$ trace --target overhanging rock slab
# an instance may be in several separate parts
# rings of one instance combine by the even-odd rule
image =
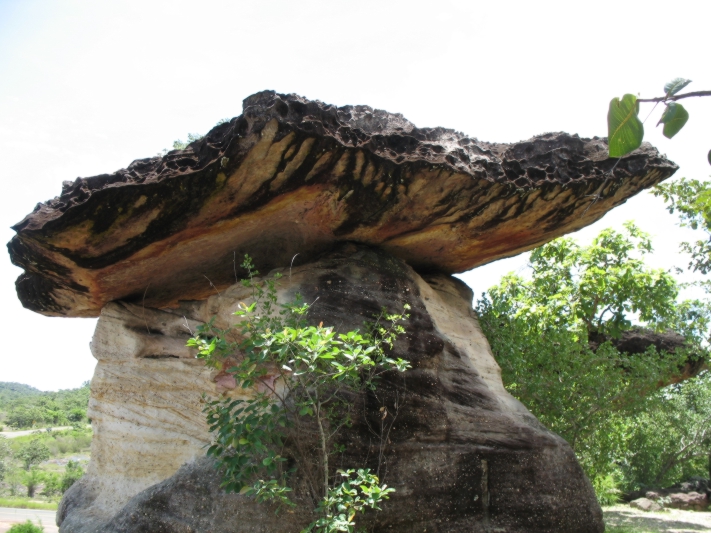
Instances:
[[[604,139],[585,139],[561,133],[547,134],[512,145],[484,143],[443,128],[418,128],[400,116],[363,106],[336,107],[298,97],[266,91],[245,99],[243,114],[211,130],[206,137],[166,156],[139,160],[114,173],[66,182],[61,196],[40,205],[15,227],[17,234],[8,245],[13,263],[26,270],[17,281],[17,292],[25,308],[51,316],[97,316],[106,302],[123,299],[156,308],[174,306],[179,299],[202,299],[235,282],[241,255],[249,252],[264,271],[279,266],[306,261],[344,240],[376,245],[421,271],[459,272],[521,252],[588,225],[631,196],[671,176],[677,167],[648,144],[619,161],[608,157]]]

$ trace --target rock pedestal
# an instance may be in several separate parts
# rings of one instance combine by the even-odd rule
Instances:
[[[412,307],[405,334],[396,343],[395,354],[412,362],[412,370],[383,378],[375,394],[365,394],[357,400],[353,426],[345,435],[346,453],[340,460],[345,468],[363,465],[379,470],[384,481],[397,490],[379,513],[369,515],[361,523],[381,532],[603,532],[602,517],[593,492],[567,443],[546,429],[503,388],[499,370],[471,308],[471,291],[457,279],[441,273],[422,277],[405,263],[378,249],[344,244],[317,261],[284,271],[278,294],[281,302],[290,301],[298,291],[312,304],[309,321],[334,325],[342,331],[358,328],[384,306],[395,312],[407,303]],[[91,347],[99,362],[92,385],[90,413],[96,431],[89,474],[66,495],[60,513],[62,532],[121,531],[293,532],[308,522],[309,516],[275,516],[272,509],[242,496],[219,494],[219,477],[210,461],[198,460],[210,439],[201,411],[200,394],[225,391],[220,375],[203,368],[184,345],[191,329],[215,315],[220,326],[229,325],[240,301],[249,302],[249,292],[237,284],[208,299],[161,311],[112,302],[103,309]],[[377,427],[382,404],[397,415],[384,445],[373,436],[372,427]],[[234,517],[249,516],[251,520],[235,529]]]
[[[218,126],[185,149],[138,161],[116,172],[65,183],[60,196],[40,205],[14,228],[18,233],[8,245],[12,262],[25,270],[15,284],[23,306],[48,316],[100,316],[92,346],[97,365],[89,408],[95,435],[88,474],[64,496],[58,515],[62,533],[106,532],[294,532],[311,519],[306,513],[276,516],[270,508],[219,490],[219,474],[203,456],[210,437],[201,410],[200,395],[234,394],[228,376],[209,372],[184,345],[192,330],[213,317],[227,327],[238,302],[250,297],[237,282],[240,258],[248,252],[261,270],[284,269],[279,298],[286,303],[299,291],[312,306],[308,319],[343,331],[358,328],[384,306],[394,313],[409,302],[412,316],[394,350],[413,365],[404,375],[384,376],[376,393],[352,398],[357,408],[353,425],[344,435],[343,467],[371,466],[396,491],[380,512],[362,520],[369,532],[418,532],[599,533],[605,528],[591,487],[566,442],[548,431],[503,388],[498,367],[472,313],[470,290],[450,275],[519,253],[590,224],[633,195],[671,176],[677,167],[647,144],[621,160],[608,159],[606,139],[584,139],[563,133],[547,134],[514,144],[486,143],[446,128],[418,128],[399,115],[363,106],[336,107],[296,96],[265,91],[246,98],[242,115]],[[372,439],[383,406],[396,413],[387,441]]]

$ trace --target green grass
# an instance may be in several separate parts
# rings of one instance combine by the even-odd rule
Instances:
[[[36,439],[40,440],[48,447],[53,458],[89,450],[91,445],[92,433],[91,429],[87,428],[86,430],[78,430],[72,429],[53,432],[49,433],[42,431],[38,433],[7,440],[13,452],[17,452],[21,447]]]
[[[27,498],[0,498],[0,507],[13,508],[35,509],[40,510],[56,510],[58,507],[58,503],[54,502],[42,502],[32,501]]]
[[[607,526],[604,533],[652,533],[647,531],[636,528],[632,528],[628,526]]]

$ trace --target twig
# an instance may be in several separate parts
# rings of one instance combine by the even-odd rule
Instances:
[[[297,256],[301,254],[298,253],[293,256],[290,264],[289,275],[289,280],[291,284],[292,269],[294,260]]]
[[[211,287],[217,292],[218,296],[218,298],[221,298],[221,294],[220,293],[216,288],[215,286],[211,281],[206,275],[203,275],[208,281],[209,282]]]
[[[671,96],[666,96],[647,99],[637,99],[637,102],[659,102],[674,101],[686,98],[692,97],[696,97],[711,96],[711,91],[697,91]]]
[[[147,292],[148,288],[149,288],[151,283],[149,283],[145,289],[142,301],[143,314],[144,322],[146,326],[148,335],[151,336],[150,328],[149,328],[145,314],[145,299]]]
[[[658,106],[659,102],[658,101],[655,105],[644,120],[643,123],[647,123],[646,122],[649,118],[656,108]]]

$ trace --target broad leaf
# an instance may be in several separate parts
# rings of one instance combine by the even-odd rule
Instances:
[[[711,149],[708,154],[708,161],[711,166]]]
[[[685,87],[690,84],[692,80],[681,78],[676,78],[664,85],[665,96],[669,97],[675,95]]]
[[[668,104],[658,124],[664,123],[663,132],[664,136],[670,139],[676,135],[681,130],[688,120],[689,114],[682,105],[674,102]]]
[[[609,157],[621,157],[631,152],[636,149],[641,145],[644,134],[643,123],[637,118],[639,107],[636,96],[629,94],[625,94],[621,100],[618,98],[613,98],[610,103],[608,115],[608,135]]]

